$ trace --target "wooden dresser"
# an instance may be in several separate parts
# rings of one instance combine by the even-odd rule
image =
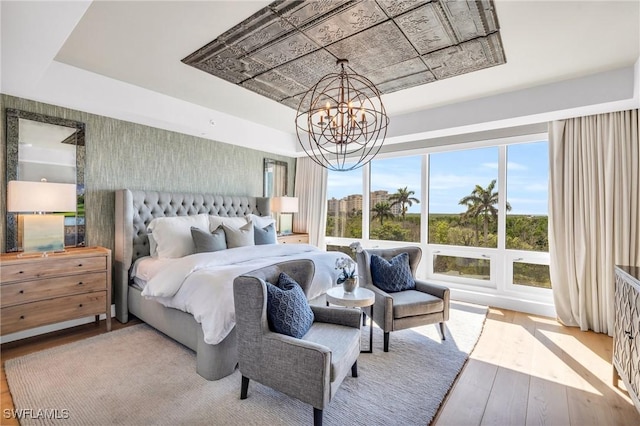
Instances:
[[[309,244],[309,235],[306,233],[294,233],[292,234],[284,235],[280,235],[277,237],[278,243],[283,244]]]
[[[102,247],[70,248],[64,253],[54,253],[44,257],[29,254],[19,258],[18,253],[2,254],[0,258],[0,334],[4,335],[32,328],[94,315],[97,323],[100,314],[105,313],[107,331],[111,331],[111,250]]]
[[[622,379],[629,394],[636,407],[640,412],[640,267],[626,266],[615,266],[615,273],[614,327],[613,338],[613,385],[618,386],[618,378]]]

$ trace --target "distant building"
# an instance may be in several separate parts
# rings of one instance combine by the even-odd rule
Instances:
[[[351,213],[361,211],[363,210],[363,196],[359,194],[352,194],[340,199],[332,198],[327,201],[328,214],[333,215]],[[390,194],[385,190],[372,191],[370,195],[370,205],[373,206],[378,203],[385,202],[391,204],[389,200]],[[391,212],[395,215],[401,215],[401,205],[395,205],[391,207]]]

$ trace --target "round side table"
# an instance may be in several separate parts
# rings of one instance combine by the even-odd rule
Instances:
[[[328,307],[330,303],[336,305],[351,308],[360,307],[358,308],[370,307],[369,317],[370,327],[370,345],[369,350],[360,352],[367,353],[372,353],[373,347],[373,305],[375,301],[375,295],[373,291],[364,288],[358,287],[352,292],[350,293],[345,292],[342,286],[336,286],[328,290],[326,294],[326,302]],[[365,310],[362,312],[366,314]]]

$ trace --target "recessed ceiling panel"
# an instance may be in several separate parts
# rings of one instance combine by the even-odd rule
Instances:
[[[305,91],[328,73],[340,71],[335,61],[346,58],[351,70],[372,80],[383,94],[416,86],[501,64],[506,63],[493,1],[489,0],[472,1],[450,0],[419,1],[348,0],[334,1],[329,0],[315,1],[277,0],[185,58],[182,62],[296,109]]]

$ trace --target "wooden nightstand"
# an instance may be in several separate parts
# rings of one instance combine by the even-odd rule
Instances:
[[[53,253],[45,257],[27,255],[19,258],[17,253],[2,254],[0,258],[0,289],[1,295],[0,308],[0,334],[4,335],[32,328],[84,317],[95,315],[97,323],[100,314],[105,313],[107,331],[111,331],[111,250],[100,247],[68,249],[65,253]]]
[[[283,244],[302,244],[300,243],[309,244],[309,237],[308,233],[294,233],[287,235],[280,235],[276,238],[278,238],[278,243]]]

